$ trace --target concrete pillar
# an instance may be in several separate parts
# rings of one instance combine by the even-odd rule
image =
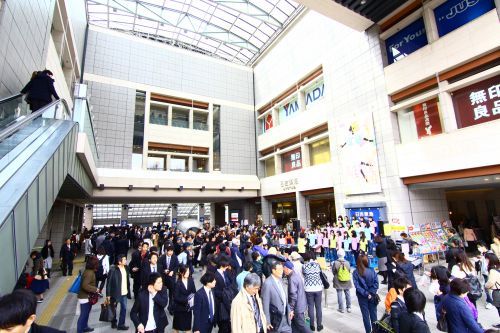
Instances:
[[[495,0],[495,4],[497,12],[497,14],[500,21],[500,0]]]
[[[84,219],[83,226],[87,228],[87,230],[90,230],[93,226],[93,205],[86,205],[84,211]]]
[[[128,219],[129,205],[127,204],[123,204],[121,208],[120,225],[122,225],[122,223],[128,223]],[[122,222],[123,221],[125,222]]]
[[[215,213],[216,207],[214,203],[211,203],[210,206],[210,225],[213,226],[215,225],[216,219],[216,211]]]
[[[189,129],[193,129],[194,115],[193,109],[190,109],[189,112]]]
[[[177,220],[177,211],[178,205],[176,204],[172,204],[171,209],[171,222],[172,226],[174,226],[176,225],[178,221]]]
[[[426,34],[428,42],[429,45],[438,39],[439,39],[439,36],[434,13],[433,8],[430,7],[428,3],[424,5],[423,17],[424,23],[426,30]]]
[[[188,161],[188,172],[193,172],[193,156],[189,156]]]
[[[311,165],[310,162],[310,149],[309,144],[303,143],[301,145],[301,152],[302,168],[308,167]]]
[[[443,121],[443,132],[450,132],[456,130],[458,126],[457,125],[451,94],[448,92],[440,92],[438,96],[439,96],[439,109],[441,112],[441,117]],[[447,87],[448,83],[447,80],[439,83],[440,90],[441,90]]]
[[[279,125],[279,108],[275,107],[274,107],[271,112],[272,112],[273,123],[273,127],[277,127],[275,126]]]
[[[277,154],[275,155],[274,156],[274,161],[275,171],[275,175],[281,174],[282,172],[282,164],[281,155]],[[279,149],[278,150],[279,152]]]
[[[309,200],[299,191],[298,192],[297,190],[296,195],[297,217],[300,221],[300,226],[305,228],[308,227],[308,221],[310,218]]]
[[[272,202],[264,197],[261,197],[261,201],[262,215],[263,225],[269,225],[271,224],[272,216]]]
[[[297,95],[298,98],[297,99],[299,110],[299,112],[304,112],[306,109],[306,100],[305,91],[304,87],[300,87],[300,88]]]

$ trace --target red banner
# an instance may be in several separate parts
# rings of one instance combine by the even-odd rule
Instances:
[[[291,151],[284,153],[282,156],[283,172],[287,172],[302,168],[301,152],[301,148],[298,148]]]
[[[458,128],[466,127],[495,120],[500,118],[500,75],[463,88],[452,93],[452,96]]]
[[[419,139],[423,137],[430,136],[442,133],[442,128],[437,99],[433,99],[416,105],[412,107],[416,123],[418,137]]]
[[[273,126],[273,118],[271,113],[270,113],[266,115],[265,120],[265,131],[266,131],[272,128]]]

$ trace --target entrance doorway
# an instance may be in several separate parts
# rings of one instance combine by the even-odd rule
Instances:
[[[295,200],[288,199],[283,201],[272,201],[272,217],[275,221],[277,225],[281,226],[285,226],[291,219],[297,218],[297,208]]]

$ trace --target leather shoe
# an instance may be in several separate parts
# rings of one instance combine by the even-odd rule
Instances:
[[[311,331],[315,331],[315,327],[311,325],[310,327]]]
[[[112,329],[116,329],[117,327],[116,323],[112,323],[111,326]]]
[[[317,330],[318,332],[322,330],[323,330],[323,325],[318,325]]]
[[[83,329],[83,332],[93,332],[94,330],[94,328],[92,328],[88,327],[88,328]]]
[[[127,331],[129,328],[128,326],[119,326],[118,325],[117,330]]]

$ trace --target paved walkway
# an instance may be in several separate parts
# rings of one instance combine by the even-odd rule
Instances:
[[[53,311],[46,304],[51,304],[51,299],[64,294],[64,299],[58,299],[57,303],[61,303],[58,311],[52,317],[49,324],[53,327],[71,332],[76,332],[76,326],[79,314],[79,307],[77,303],[76,295],[65,293],[68,287],[67,278],[64,279],[55,277],[50,290],[46,296],[46,300],[39,309],[39,315],[41,314],[43,319],[44,311]],[[326,293],[326,301],[323,302],[323,324],[325,328],[323,332],[359,333],[364,331],[361,314],[355,294],[351,289],[352,302],[352,313],[339,313],[337,310],[337,300],[336,291],[330,288]],[[491,328],[493,324],[500,322],[496,308],[486,310],[484,297],[478,301],[479,321],[485,328]],[[99,322],[100,305],[102,300],[92,308],[88,326],[95,328],[95,333],[113,332],[109,323]],[[437,323],[434,310],[433,299],[426,289],[426,287],[420,287],[427,295],[426,317],[432,332],[440,332],[435,328]],[[129,312],[133,304],[133,299],[128,301],[128,309],[126,323],[130,328],[128,332],[135,332],[135,330],[129,316]],[[388,289],[385,285],[381,285],[379,292],[380,297],[384,300]],[[199,279],[201,275],[200,271],[196,269],[194,277],[198,289],[200,286]],[[379,317],[383,314],[384,306],[382,301],[378,308]],[[172,332],[172,319],[169,315],[169,325],[165,332]],[[330,282],[332,278],[331,272],[327,272]],[[417,282],[420,286],[420,276],[417,275]]]

